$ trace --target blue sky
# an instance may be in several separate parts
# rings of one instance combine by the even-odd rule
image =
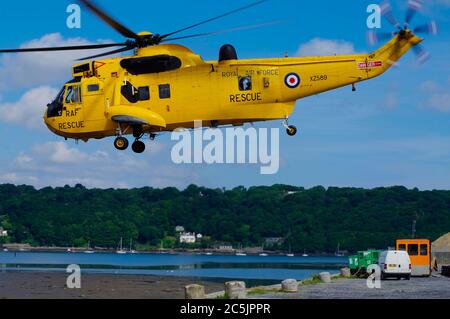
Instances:
[[[111,139],[86,143],[66,142],[47,131],[41,120],[43,106],[59,87],[70,78],[70,67],[74,59],[85,54],[57,54],[0,55],[0,132],[4,138],[0,142],[0,183],[31,184],[38,187],[82,183],[89,187],[177,186],[181,188],[193,183],[211,187],[230,187],[283,183],[309,187],[317,185],[367,187],[402,185],[424,189],[450,189],[450,0],[426,1],[424,12],[416,17],[413,24],[418,25],[433,19],[440,24],[440,34],[436,37],[428,35],[424,44],[433,56],[425,65],[417,66],[412,52],[404,57],[399,68],[391,70],[381,77],[359,85],[354,94],[349,87],[300,100],[291,122],[302,130],[294,139],[281,135],[281,166],[278,175],[260,176],[260,165],[174,165],[169,155],[173,144],[167,135],[152,144],[148,144],[149,151],[143,155],[115,152]],[[281,0],[268,2],[260,6],[196,29],[192,33],[225,29],[283,19],[283,24],[260,29],[180,42],[208,60],[217,59],[219,47],[226,42],[235,45],[241,58],[277,57],[284,55],[326,50],[365,52],[372,50],[365,41],[367,5],[377,1],[309,1]],[[0,40],[1,48],[18,47],[25,44],[60,45],[108,40],[119,41],[124,39],[87,12],[82,11],[82,29],[73,31],[66,27],[66,8],[70,1],[45,1],[36,5],[31,1],[0,3],[0,26],[3,31]],[[123,1],[102,1],[97,2],[136,32],[145,30],[157,33],[165,33],[243,5],[246,1],[170,1],[170,8],[162,1],[134,1],[132,6],[124,5]],[[395,12],[399,20],[404,14],[407,1],[393,0]],[[279,127],[279,122],[258,124],[258,127]],[[391,27],[385,22],[383,30],[391,31]]]

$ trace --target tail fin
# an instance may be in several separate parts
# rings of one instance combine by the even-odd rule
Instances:
[[[386,44],[371,54],[371,57],[383,61],[385,71],[389,68],[396,64],[399,59],[415,46],[421,43],[423,39],[415,35],[409,30],[402,30],[392,39]]]

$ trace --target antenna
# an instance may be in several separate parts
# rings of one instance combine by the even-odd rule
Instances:
[[[414,218],[412,224],[412,239],[415,239],[416,237],[416,228],[418,220],[421,218],[421,214],[417,212],[416,212],[414,216]]]

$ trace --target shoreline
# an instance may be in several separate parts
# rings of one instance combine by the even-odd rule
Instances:
[[[67,289],[66,282],[69,274],[63,273],[39,272],[0,272],[0,299],[132,299],[172,299],[185,300],[184,289],[186,285],[199,284],[205,287],[206,299],[212,299],[223,298],[225,280],[219,283],[207,281],[197,278],[155,276],[151,275],[127,275],[83,274],[81,278],[81,289]],[[387,280],[382,282],[382,289],[367,289],[366,279],[349,279],[337,278],[328,284],[320,283],[301,285],[298,293],[292,293],[274,292],[280,289],[281,285],[265,286],[259,286],[249,289],[249,299],[450,299],[450,291],[448,287],[450,279],[443,276],[432,276],[430,277],[415,277],[408,281]]]
[[[217,283],[197,278],[179,277],[169,277],[149,275],[100,274],[93,274],[87,273],[81,275],[81,289],[67,289],[66,284],[69,274],[58,272],[20,272],[8,271],[6,272],[0,272],[0,299],[184,299],[184,287],[191,284],[200,284],[205,286],[206,293],[213,293],[223,289],[223,283]]]
[[[187,255],[207,255],[211,254],[214,256],[233,256],[241,250],[231,251],[202,250],[176,249],[167,249],[165,250],[154,250],[136,251],[133,253],[126,251],[126,255],[141,254],[145,254],[178,255],[182,254]],[[11,253],[76,253],[78,254],[85,253],[86,249],[84,248],[56,247],[30,247],[19,249],[8,248],[5,252],[4,246],[0,251],[0,252]],[[251,252],[245,252],[249,256],[258,256],[262,253],[268,254],[268,256],[281,257],[287,257],[288,252],[272,251],[262,251],[257,253]],[[302,253],[299,253],[294,255],[297,257],[348,257],[347,255],[343,256],[336,256],[331,253],[316,253],[308,254],[308,256],[302,256]],[[115,254],[118,252],[114,249],[101,249],[97,248],[92,250],[95,254]]]

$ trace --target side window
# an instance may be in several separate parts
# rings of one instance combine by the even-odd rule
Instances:
[[[161,84],[163,85],[159,85],[159,95],[160,99],[167,99],[171,97],[171,93],[170,84]]]
[[[139,100],[142,101],[150,100],[150,91],[148,86],[144,87],[139,87],[138,92],[139,96]]]
[[[419,245],[417,244],[409,244],[408,247],[408,254],[411,256],[418,256],[419,254]]]
[[[81,87],[79,86],[74,86],[73,88],[73,92],[72,96],[71,103],[80,103],[81,101]]]
[[[398,249],[402,251],[406,251],[406,245],[404,244],[400,244]]]
[[[428,254],[428,245],[424,244],[421,244],[420,247],[420,255],[423,256],[427,256]]]
[[[131,103],[137,103],[139,100],[138,90],[129,82],[127,80],[126,84],[121,87],[121,94]]]
[[[238,82],[239,80],[239,90],[242,91],[251,91],[252,89],[252,77],[250,76],[241,76],[243,77],[239,77]]]
[[[90,84],[92,85],[88,85],[87,88],[88,92],[95,92],[99,91],[100,87],[99,84]]]
[[[148,86],[144,87],[135,88],[130,82],[127,82],[126,84],[122,86],[121,90],[121,94],[131,103],[136,103],[140,101],[143,101],[150,100],[150,90]]]

